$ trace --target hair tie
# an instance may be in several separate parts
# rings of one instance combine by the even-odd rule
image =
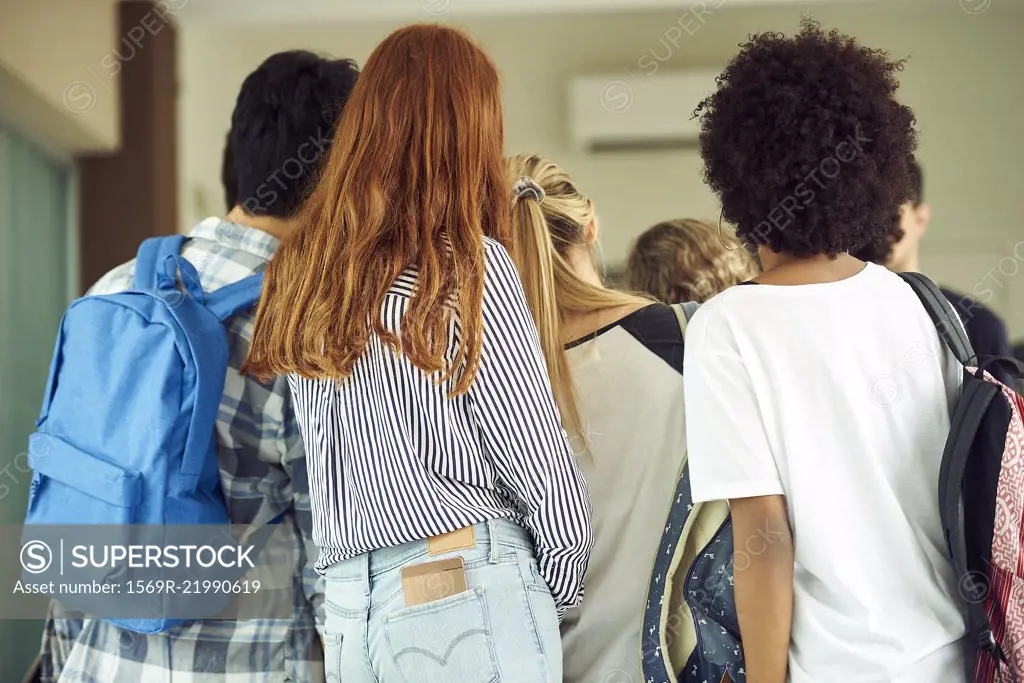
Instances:
[[[531,178],[527,176],[521,176],[513,187],[513,198],[512,205],[515,206],[518,201],[524,198],[529,197],[538,203],[542,203],[546,195],[544,190]]]

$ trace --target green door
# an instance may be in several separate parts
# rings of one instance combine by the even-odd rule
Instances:
[[[58,324],[69,301],[69,194],[71,175],[68,166],[52,158],[18,135],[0,126],[0,375],[5,386],[0,392],[0,525],[19,524],[24,518],[28,491],[27,440],[39,411]],[[19,681],[39,649],[41,622],[0,620],[0,669],[3,681]],[[0,563],[18,562],[17,548],[0,551]],[[9,585],[0,589],[0,602],[8,598]]]

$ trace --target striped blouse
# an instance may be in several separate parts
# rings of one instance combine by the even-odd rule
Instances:
[[[307,452],[315,541],[321,551],[315,567],[321,572],[340,560],[381,548],[419,540],[495,518],[514,519],[532,534],[541,575],[547,580],[560,615],[582,598],[583,580],[593,540],[587,489],[559,419],[536,330],[513,262],[500,244],[485,237],[486,268],[483,301],[483,343],[479,370],[468,393],[449,399],[454,380],[439,383],[372,336],[348,379],[339,382],[290,376],[299,426]],[[381,313],[386,327],[397,332],[418,278],[412,268],[397,279],[385,297]],[[448,361],[455,359],[460,336],[455,314],[449,326]]]

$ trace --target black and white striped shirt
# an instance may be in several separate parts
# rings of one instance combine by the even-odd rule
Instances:
[[[515,266],[501,244],[485,238],[486,269],[483,302],[483,344],[479,370],[468,394],[448,398],[454,379],[440,383],[389,349],[373,334],[349,377],[340,382],[290,377],[299,425],[307,452],[315,541],[320,548],[317,571],[351,556],[456,530],[488,519],[509,518],[521,523],[533,536],[540,571],[550,587],[560,614],[582,597],[583,580],[593,540],[587,489],[559,420],[536,331]],[[386,295],[381,313],[387,328],[398,332],[418,276],[411,269],[398,278]],[[460,337],[456,314],[449,326],[448,361],[454,358]]]

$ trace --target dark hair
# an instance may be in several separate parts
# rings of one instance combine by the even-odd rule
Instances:
[[[230,132],[225,143],[222,159],[221,174],[221,180],[225,195],[226,213],[231,211],[238,203],[238,181],[233,169],[233,156],[230,145]]]
[[[358,67],[351,59],[329,60],[307,51],[288,51],[272,55],[245,79],[237,98],[223,159],[222,180],[228,207],[241,206],[249,215],[267,215],[282,218],[293,217],[312,191],[331,144],[337,119],[358,77]]]
[[[899,206],[911,196],[911,183],[907,162],[916,147],[913,113],[894,98],[903,61],[892,61],[884,51],[869,49],[837,31],[823,32],[817,23],[805,18],[798,33],[790,39],[778,33],[753,34],[718,79],[719,89],[696,108],[701,127],[700,146],[705,165],[704,178],[721,199],[724,220],[737,226],[737,234],[751,249],[762,245],[799,255],[826,254],[832,256],[883,241],[897,217]]]
[[[919,206],[924,200],[923,187],[923,172],[920,166],[917,162],[912,160],[909,165],[912,192],[909,199],[915,207]]]
[[[899,213],[896,218],[891,224],[885,239],[871,243],[852,253],[855,257],[863,261],[884,265],[888,262],[893,246],[903,238],[904,232],[901,226]],[[911,187],[911,193],[908,199],[916,209],[923,200],[923,175],[919,164],[915,161],[911,160],[908,165]]]

